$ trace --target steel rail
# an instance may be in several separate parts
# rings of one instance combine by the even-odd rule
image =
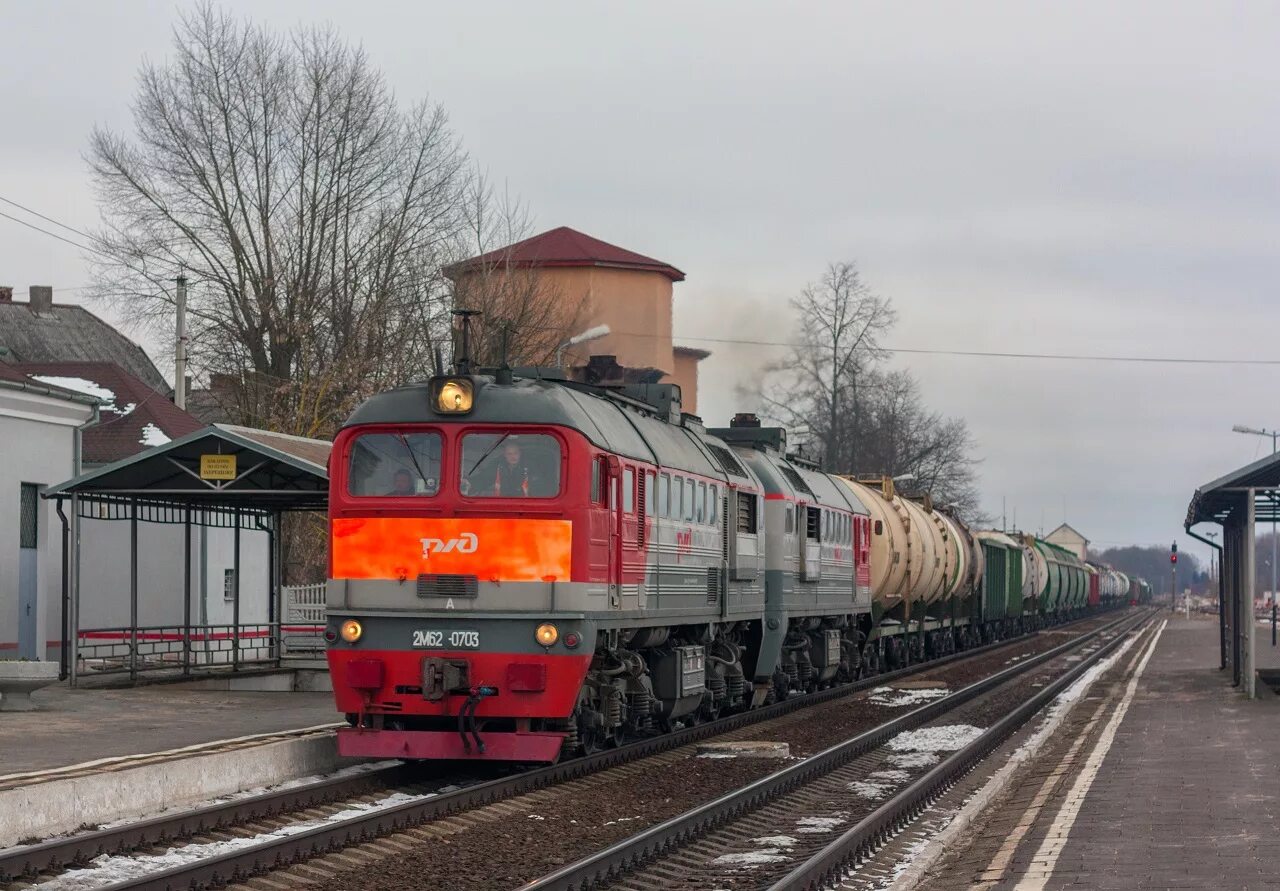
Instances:
[[[794,695],[783,701],[663,735],[643,739],[615,748],[502,778],[476,783],[444,794],[383,809],[218,857],[110,885],[106,889],[174,889],[226,882],[456,813],[582,776],[841,698],[882,684],[921,673],[1027,641],[1047,628],[1038,630],[812,693]],[[378,782],[400,770],[409,778],[410,765],[403,764],[351,778],[336,778],[120,826],[0,851],[0,880],[11,880],[86,861],[105,853],[121,853],[223,827],[339,799],[360,780]],[[1058,631],[1098,617],[1094,614],[1053,627]]]
[[[614,844],[594,854],[519,887],[522,891],[579,891],[612,881],[648,860],[686,844],[705,833],[762,806],[788,792],[816,780],[869,751],[880,747],[897,734],[927,724],[949,711],[1053,659],[1066,654],[1115,629],[1117,640],[1149,617],[1145,614],[1138,617],[1126,616],[911,711],[776,772]]]
[[[1124,634],[1116,637],[1000,720],[972,742],[953,753],[921,777],[904,788],[866,817],[770,887],[770,891],[792,891],[796,889],[819,889],[841,881],[857,862],[873,853],[886,842],[917,819],[923,811],[953,786],[956,781],[990,753],[1029,719],[1123,641]],[[1153,612],[1147,612],[1136,625],[1144,626],[1153,619]]]
[[[186,838],[197,834],[328,803],[381,786],[413,781],[411,766],[403,762],[352,775],[329,778],[171,814],[165,814],[111,828],[88,831],[35,844],[0,850],[0,881],[8,881],[87,861],[103,854],[115,854]]]

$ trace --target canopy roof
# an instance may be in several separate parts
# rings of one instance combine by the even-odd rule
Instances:
[[[327,507],[329,442],[239,426],[216,424],[92,471],[46,490],[46,497],[56,498],[74,495],[95,499],[137,498],[141,502],[261,510],[321,510]],[[203,456],[216,456],[214,461],[202,461]]]
[[[1200,522],[1224,523],[1234,519],[1240,520],[1247,507],[1248,489],[1256,490],[1255,519],[1260,522],[1280,520],[1280,505],[1278,501],[1280,486],[1280,455],[1269,455],[1198,488],[1190,501],[1185,521],[1186,529]]]

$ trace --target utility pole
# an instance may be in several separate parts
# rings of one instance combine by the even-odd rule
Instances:
[[[177,407],[186,410],[187,339],[186,328],[187,278],[180,273],[176,280],[176,333],[175,356],[175,393],[174,402]]]

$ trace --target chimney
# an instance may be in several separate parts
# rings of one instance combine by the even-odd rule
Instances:
[[[12,303],[13,289],[11,286],[0,286],[0,303]]]
[[[29,307],[32,312],[39,313],[47,313],[52,311],[53,297],[53,290],[51,286],[38,286],[34,285],[29,287]]]

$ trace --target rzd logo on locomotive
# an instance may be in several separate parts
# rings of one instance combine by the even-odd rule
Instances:
[[[475,552],[478,547],[478,537],[475,533],[464,532],[458,536],[447,540],[429,537],[419,539],[423,548],[423,558],[428,558],[433,554],[456,552],[467,554]]]

